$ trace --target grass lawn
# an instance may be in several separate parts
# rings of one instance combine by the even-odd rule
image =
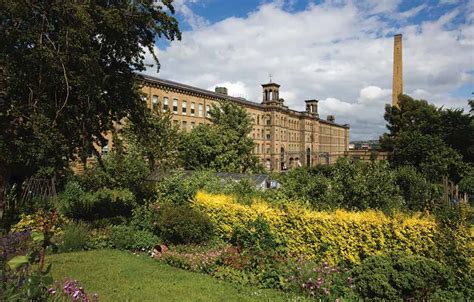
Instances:
[[[284,301],[288,299],[285,294],[274,290],[265,290],[223,282],[204,274],[194,273],[179,269],[160,263],[145,256],[137,256],[130,253],[116,250],[95,250],[93,251],[68,253],[52,255],[47,258],[47,262],[53,264],[52,273],[55,280],[62,280],[67,277],[80,281],[85,287],[87,294],[99,293],[99,301]]]

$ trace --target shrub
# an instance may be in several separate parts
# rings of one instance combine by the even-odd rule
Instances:
[[[15,232],[34,231],[43,232],[43,231],[47,223],[49,228],[48,232],[52,234],[54,240],[58,240],[63,234],[63,225],[67,224],[68,220],[65,216],[54,211],[47,212],[42,210],[40,210],[33,214],[20,214],[20,221],[11,228],[11,232]]]
[[[353,162],[346,158],[340,158],[337,162],[333,169],[330,177],[332,186],[334,187],[334,198],[337,198],[339,207],[351,210],[356,209],[356,210],[377,209],[386,211],[400,208],[402,200],[397,186],[395,180],[395,175],[386,162],[373,162],[369,163],[357,162]]]
[[[440,248],[440,253],[443,257],[443,262],[453,268],[456,272],[455,276],[457,288],[461,291],[465,297],[471,297],[470,300],[474,300],[474,290],[472,286],[474,282],[474,227],[472,223],[474,219],[473,217],[474,213],[471,207],[465,203],[454,207],[445,204],[441,204],[436,209],[436,217],[439,231],[437,232],[436,241]]]
[[[191,175],[188,175],[178,172],[173,173],[159,182],[157,186],[158,201],[180,204],[184,204],[194,197],[198,190],[206,189],[206,191],[213,192],[221,187],[220,180],[212,174],[213,172],[204,170],[195,172]]]
[[[155,235],[147,231],[141,230],[137,230],[130,226],[122,225],[113,226],[111,230],[110,241],[111,246],[118,249],[137,251],[147,251],[156,245],[160,243],[160,239]]]
[[[302,168],[297,169],[293,169],[287,172],[280,178],[281,186],[281,191],[284,193],[288,200],[299,200],[311,205],[316,209],[331,208],[336,206],[335,202],[339,199],[333,194],[335,193],[331,185],[331,181],[321,173],[314,173],[315,169]]]
[[[60,245],[60,250],[64,252],[77,251],[85,249],[87,247],[89,238],[89,227],[83,222],[72,222],[74,223],[67,224],[64,228],[64,234],[62,240],[61,247]]]
[[[132,216],[130,224],[137,230],[144,230],[153,233],[157,232],[156,226],[156,222],[158,215],[159,207],[158,203],[142,205],[137,207],[132,210]]]
[[[127,189],[115,189],[101,188],[93,192],[87,192],[76,182],[68,182],[63,193],[59,196],[58,203],[58,207],[62,213],[71,218],[85,220],[92,220],[120,216],[130,216],[132,210],[136,205],[136,201],[134,195]]]
[[[364,260],[361,265],[352,270],[356,292],[365,300],[377,300],[398,301],[413,300],[420,301],[427,300],[434,297],[447,297],[448,294],[451,299],[460,298],[455,292],[448,293],[453,283],[453,276],[446,266],[434,260],[419,256],[410,255],[401,253],[393,253],[386,255],[382,255],[372,256]]]
[[[115,146],[113,150],[108,155],[104,157],[102,165],[94,165],[86,169],[83,175],[76,176],[75,181],[79,182],[81,187],[90,192],[106,188],[112,190],[127,190],[132,193],[139,202],[155,199],[154,186],[152,182],[147,181],[151,173],[147,163],[143,157],[131,148],[125,153],[121,150],[121,146]]]
[[[432,195],[432,186],[421,173],[420,173],[412,166],[403,166],[396,169],[395,172],[396,183],[400,189],[401,195],[405,202],[405,207],[410,210],[419,211],[431,208],[431,201],[434,199]]]
[[[257,252],[271,251],[275,251],[281,249],[283,245],[280,239],[279,241],[276,237],[270,230],[269,224],[259,215],[255,220],[251,220],[247,222],[244,226],[237,226],[233,231],[232,236],[230,242],[234,245],[246,250],[259,251]]]
[[[306,168],[302,168],[291,170],[286,173],[280,178],[281,184],[281,190],[287,198],[287,200],[295,200],[304,202],[319,210],[341,208],[353,210],[377,209],[387,211],[400,208],[402,201],[393,171],[389,168],[388,164],[383,162],[373,162],[369,163],[359,162],[353,162],[346,158],[340,158],[333,167],[327,168],[318,167],[310,169]]]
[[[300,292],[313,298],[328,301],[336,301],[340,298],[355,298],[352,291],[353,281],[348,270],[329,266],[327,262],[324,262],[320,265],[316,263],[302,259],[296,261],[291,269],[291,274],[286,280],[288,288],[294,291]],[[356,300],[358,299],[352,299],[349,301]]]
[[[186,205],[165,204],[162,208],[158,220],[157,225],[160,232],[161,236],[166,242],[174,244],[203,243],[210,240],[213,236],[214,228],[208,217],[204,214]]]
[[[459,183],[459,190],[464,193],[467,193],[469,196],[469,198],[471,205],[474,203],[474,172],[464,177]]]
[[[338,210],[332,213],[311,211],[293,204],[287,204],[286,208],[274,208],[263,202],[255,202],[248,206],[237,203],[232,197],[224,195],[215,195],[199,192],[196,197],[193,205],[208,215],[209,219],[214,223],[217,233],[224,239],[230,239],[235,228],[239,227],[243,228],[247,223],[261,216],[268,222],[270,230],[285,242],[289,253],[295,255],[303,255],[318,261],[327,261],[332,265],[341,262],[358,263],[368,256],[392,250],[409,251],[414,254],[429,256],[440,256],[439,247],[435,239],[438,231],[436,223],[432,217],[428,216],[424,218],[399,214],[391,217],[377,211],[349,212]]]

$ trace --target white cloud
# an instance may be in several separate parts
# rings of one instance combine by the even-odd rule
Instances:
[[[332,1],[309,5],[305,11],[292,12],[282,9],[281,2],[263,4],[243,18],[232,17],[216,23],[197,26],[194,30],[184,33],[182,42],[172,42],[169,48],[158,51],[162,67],[158,76],[203,88],[219,85],[228,86],[230,93],[257,102],[261,101],[261,84],[268,81],[268,74],[273,74],[273,81],[281,85],[280,94],[289,106],[298,110],[304,110],[304,99],[321,99],[321,116],[335,114],[338,122],[351,124],[351,139],[375,138],[385,131],[385,123],[383,119],[384,106],[391,102],[393,32],[403,32],[404,76],[405,92],[416,97],[420,96],[437,104],[445,104],[449,107],[465,105],[465,100],[452,97],[449,92],[474,81],[474,77],[471,71],[473,64],[474,26],[470,23],[453,27],[450,22],[463,11],[453,11],[437,20],[416,25],[406,24],[396,29],[373,12],[396,12],[399,1],[373,1],[355,4]]]
[[[239,97],[247,98],[248,93],[249,90],[245,83],[239,81],[237,82],[221,82],[211,86],[207,88],[208,90],[213,91],[214,91],[216,87],[223,87],[227,88],[228,92],[228,95]]]
[[[186,22],[190,25],[193,30],[209,25],[209,22],[204,18],[203,17],[196,14],[189,8],[188,4],[191,3],[197,3],[200,1],[198,0],[174,0],[173,5],[177,13],[181,14],[184,18],[185,22]]]

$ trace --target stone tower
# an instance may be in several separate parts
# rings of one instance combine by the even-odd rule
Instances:
[[[403,74],[402,51],[402,34],[398,34],[394,36],[394,46],[393,69],[393,73],[392,96],[392,106],[399,106],[398,101],[398,96],[403,93]]]

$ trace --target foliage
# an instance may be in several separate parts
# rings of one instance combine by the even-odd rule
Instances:
[[[255,144],[253,140],[249,135],[252,130],[252,122],[250,117],[243,108],[233,103],[225,101],[211,108],[210,115],[211,125],[201,125],[195,128],[190,132],[182,134],[182,142],[180,148],[180,153],[185,169],[192,169],[200,168],[209,169],[213,169],[217,171],[238,172],[244,172],[257,168],[258,159],[252,154]]]
[[[51,264],[45,270],[45,257],[46,249],[53,245],[51,240],[53,227],[57,222],[57,215],[54,213],[43,213],[43,215],[38,221],[37,229],[35,230],[7,235],[7,238],[1,238],[2,244],[2,255],[0,259],[1,268],[1,280],[2,280],[0,296],[2,300],[23,301],[42,301],[47,299],[49,286],[52,284],[53,280],[50,274]],[[33,265],[37,266],[33,271]]]
[[[432,181],[440,181],[443,175],[449,175],[450,179],[457,181],[462,177],[466,168],[462,161],[471,162],[474,158],[474,120],[472,116],[464,113],[462,109],[448,109],[438,108],[423,100],[415,100],[405,95],[399,98],[399,107],[387,105],[384,117],[387,122],[389,133],[385,133],[380,139],[382,148],[387,151],[391,152],[390,157],[391,163],[397,166],[404,165],[413,165],[428,178]]]
[[[161,236],[165,242],[176,244],[202,243],[208,241],[213,237],[214,229],[213,224],[211,223],[206,215],[186,205],[172,204],[164,204],[160,210],[160,214],[157,223],[158,228]]]
[[[279,179],[281,186],[281,192],[285,195],[287,200],[296,201],[301,201],[312,206],[317,209],[332,208],[336,206],[339,199],[335,196],[336,192],[334,192],[331,180],[320,173],[315,173],[315,171],[307,168],[298,168],[287,171]]]
[[[141,251],[149,251],[151,248],[160,243],[161,240],[155,235],[153,233],[143,230],[137,230],[130,226],[121,225],[111,227],[110,242],[111,246],[115,248],[124,250]]]
[[[199,190],[204,190],[213,192],[221,186],[220,181],[216,176],[214,176],[212,171],[208,170],[200,170],[202,171],[197,171],[190,175],[186,175],[179,172],[173,172],[167,177],[161,180],[157,185],[157,193],[159,201],[180,204],[185,204],[194,197]]]
[[[259,216],[254,220],[249,221],[246,225],[242,227],[238,226],[234,229],[232,235],[230,239],[230,243],[244,250],[250,250],[258,252],[272,251],[276,251],[280,250],[284,247],[284,243],[283,243],[270,231],[270,227],[267,221],[263,217]]]
[[[160,209],[159,203],[149,203],[149,204],[136,207],[132,210],[132,216],[130,224],[134,229],[139,230],[147,231],[153,233],[157,232],[156,226],[156,222],[158,218],[159,207]]]
[[[76,176],[72,181],[76,181],[87,191],[94,191],[106,188],[109,189],[126,189],[133,193],[138,202],[154,199],[154,195],[152,183],[148,181],[151,172],[143,156],[137,152],[133,148],[125,152],[119,144],[120,140],[118,138],[113,141],[116,143],[113,150],[102,160],[102,164],[93,166],[86,169],[84,174]]]
[[[111,248],[113,247],[110,242],[111,232],[111,227],[107,227],[103,228],[99,228],[101,229],[93,228],[91,229],[89,233],[89,237],[87,243],[86,250]]]
[[[428,258],[400,253],[393,253],[386,255],[380,255],[372,256],[366,259],[357,267],[352,272],[354,279],[355,289],[360,296],[366,301],[378,301],[382,300],[393,301],[404,301],[412,299],[419,301],[431,299],[460,299],[459,293],[451,292],[453,283],[453,276],[447,267],[436,261]]]
[[[4,91],[0,105],[0,166],[7,167],[6,173],[0,173],[2,178],[9,172],[19,175],[31,175],[37,172],[45,174],[60,174],[69,167],[70,161],[78,156],[84,161],[89,150],[94,149],[94,143],[101,146],[105,143],[104,134],[128,116],[138,122],[141,118],[146,106],[141,97],[136,72],[145,70],[145,50],[149,51],[158,65],[154,44],[157,38],[164,37],[170,41],[181,37],[171,1],[164,1],[157,5],[152,1],[107,1],[103,2],[47,1],[28,1],[24,3],[1,1],[0,14],[3,29],[0,39],[0,61]]]
[[[271,232],[269,224],[264,218],[259,216],[254,220],[250,220],[243,227],[237,226],[234,228],[230,242],[238,249],[229,249],[224,252],[221,257],[221,263],[226,266],[246,272],[261,286],[273,288],[283,288],[284,284],[284,278],[281,272],[281,268],[284,267],[285,255],[286,257],[284,242]]]
[[[468,175],[463,178],[459,183],[459,190],[464,193],[466,193],[468,194],[472,204],[473,201],[474,203],[474,172],[470,172],[472,173]]]
[[[399,208],[402,204],[402,202],[396,182],[395,174],[389,167],[387,163],[381,162],[373,162],[369,163],[359,162],[354,162],[345,158],[340,158],[335,165],[329,168],[322,168],[318,167],[313,169],[303,168],[294,169],[289,171],[280,177],[281,186],[281,190],[286,200],[299,201],[309,205],[313,208],[319,210],[341,208],[352,210],[378,209],[388,211]]]
[[[334,192],[334,197],[338,202],[339,207],[351,210],[355,209],[359,210],[374,209],[378,209],[387,211],[399,208],[401,204],[401,199],[399,195],[399,191],[395,181],[395,175],[389,168],[388,164],[384,162],[370,162],[372,163],[353,162],[346,158],[340,158],[332,170],[330,176]]]
[[[169,112],[163,112],[160,110],[146,110],[143,119],[139,124],[132,121],[127,122],[124,131],[127,144],[136,148],[141,156],[147,159],[150,171],[173,168],[177,166],[178,145],[179,141],[178,130],[178,126],[172,124],[172,114]]]
[[[473,225],[474,217],[474,213],[469,205],[463,204],[454,207],[444,204],[440,204],[435,210],[438,229],[439,230],[435,239],[439,247],[443,262],[450,266],[454,270],[457,289],[462,292],[465,297],[474,297],[474,292],[472,285],[474,282],[474,229]]]
[[[67,224],[64,228],[64,233],[61,244],[59,248],[61,252],[67,252],[83,250],[88,246],[89,236],[90,231],[88,225],[83,222],[79,221],[80,222],[74,222]]]
[[[115,189],[101,188],[93,192],[87,192],[76,182],[68,182],[64,190],[59,197],[58,204],[59,210],[67,216],[76,219],[91,220],[110,217],[121,216],[131,216],[132,209],[137,205],[133,194],[127,189]]]
[[[309,258],[318,261],[327,260],[329,264],[336,264],[341,262],[358,263],[368,256],[394,250],[410,251],[412,254],[443,257],[438,254],[440,248],[435,238],[438,232],[436,224],[432,217],[428,216],[423,218],[418,215],[409,216],[402,214],[388,216],[380,212],[370,210],[362,212],[348,212],[341,210],[333,212],[319,212],[308,210],[293,204],[289,204],[284,208],[274,208],[263,202],[255,202],[248,206],[238,203],[234,198],[224,195],[215,195],[199,192],[192,205],[207,214],[216,228],[217,233],[221,238],[228,239],[232,237],[233,230],[238,227],[243,228],[250,221],[262,216],[269,225],[270,230],[285,242],[289,253],[295,256],[304,255]]]
[[[326,262],[319,264],[299,258],[295,263],[291,271],[291,275],[287,278],[288,288],[294,291],[303,293],[315,299],[321,299],[327,301],[333,301],[344,297],[345,299],[352,298],[352,300],[357,300],[352,290],[353,286],[353,281],[348,270],[335,267],[332,267]]]
[[[413,166],[402,166],[395,169],[395,174],[396,182],[400,190],[400,192],[404,200],[404,207],[413,211],[421,211],[427,209],[431,209],[433,205],[431,204],[436,200],[440,200],[440,196],[435,196],[433,187],[422,174],[417,171]]]
[[[20,221],[12,227],[11,232],[19,232],[32,231],[43,232],[47,227],[49,232],[50,232],[53,240],[58,241],[64,232],[63,227],[67,222],[68,224],[68,219],[63,215],[54,211],[48,212],[41,210],[33,214],[20,214]]]
[[[455,151],[444,143],[438,136],[428,135],[415,131],[411,132],[405,131],[399,134],[394,144],[394,149],[391,156],[391,161],[394,166],[410,165],[415,167],[428,178],[433,182],[440,182],[443,176],[447,175],[452,179],[457,181],[465,173],[466,167],[462,161],[462,157]]]

